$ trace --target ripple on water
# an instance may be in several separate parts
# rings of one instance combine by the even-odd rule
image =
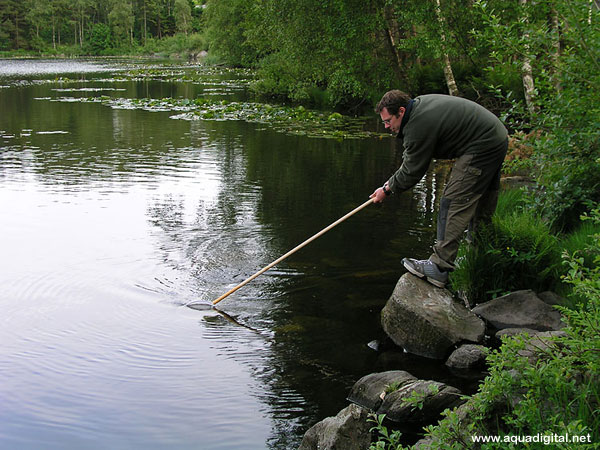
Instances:
[[[97,299],[89,302],[82,296],[83,284],[68,282],[56,274],[46,274],[28,279],[30,287],[20,292],[20,305],[4,315],[2,322],[11,325],[0,330],[3,352],[10,358],[0,358],[0,363],[11,375],[0,390],[12,392],[2,400],[7,411],[19,411],[29,418],[24,420],[52,429],[54,433],[68,433],[103,438],[103,432],[155,435],[162,442],[176,439],[177,431],[189,434],[189,417],[208,417],[217,405],[224,405],[223,409],[234,419],[245,420],[240,410],[226,406],[245,402],[238,387],[224,392],[223,383],[240,384],[239,372],[235,367],[241,363],[231,355],[234,364],[223,364],[228,358],[219,360],[219,355],[235,351],[235,346],[215,352],[207,349],[207,341],[199,333],[184,335],[174,330],[173,316],[165,314],[159,303],[145,301],[132,308],[132,299],[125,299],[130,288],[105,287],[98,289],[107,296],[104,304]],[[219,339],[235,341],[241,330],[227,325],[218,329]],[[243,363],[252,359],[245,355],[256,355],[255,350],[244,349],[250,339],[238,339],[238,347]],[[152,423],[169,424],[166,430],[151,430],[136,420],[137,415]],[[95,425],[85,430],[86,417]],[[100,277],[97,284],[104,286],[104,280]],[[181,418],[174,422],[174,416]]]

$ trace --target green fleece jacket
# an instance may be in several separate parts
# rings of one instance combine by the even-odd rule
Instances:
[[[401,192],[412,187],[424,176],[432,159],[453,159],[466,154],[500,150],[507,139],[507,131],[503,124],[494,114],[475,102],[462,98],[438,94],[430,94],[417,97],[408,103],[398,136],[402,141],[404,149],[402,165],[388,181],[389,189],[393,192]]]

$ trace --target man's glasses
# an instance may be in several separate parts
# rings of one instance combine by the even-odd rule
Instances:
[[[393,118],[393,116],[390,116],[388,119],[382,120],[382,123],[385,125],[390,125],[390,123]]]

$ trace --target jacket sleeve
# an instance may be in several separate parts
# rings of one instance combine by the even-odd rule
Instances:
[[[403,161],[400,167],[388,181],[388,185],[391,191],[395,193],[399,193],[409,189],[419,182],[426,172],[428,168],[434,152],[435,145],[432,139],[422,141],[413,141],[404,144]]]

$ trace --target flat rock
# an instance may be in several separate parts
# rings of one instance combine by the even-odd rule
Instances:
[[[496,332],[495,335],[496,338],[501,339],[508,337],[512,337],[517,335],[526,334],[532,336],[538,333],[538,331],[530,328],[506,328]]]
[[[537,294],[537,296],[548,305],[553,305],[566,306],[568,303],[567,299],[566,299],[551,291],[545,291]]]
[[[404,424],[415,425],[425,425],[435,422],[443,410],[462,404],[463,400],[461,393],[458,389],[440,382],[429,380],[420,380],[408,372],[399,370],[368,374],[354,384],[349,395],[348,400],[379,414],[385,414],[387,419]],[[408,400],[416,398],[419,406]]]
[[[469,344],[464,344],[454,351],[450,356],[446,362],[446,366],[452,369],[457,369],[461,370],[478,368],[484,365],[487,353],[485,347],[481,345]]]
[[[528,328],[540,331],[558,330],[565,326],[561,319],[560,313],[554,308],[543,301],[531,290],[522,290],[514,292],[479,305],[472,309],[472,312],[480,316],[495,329],[500,330],[507,328]]]
[[[525,342],[525,347],[517,352],[518,354],[527,358],[532,364],[534,363],[544,356],[545,352],[553,347],[557,346],[556,337],[566,337],[567,333],[563,330],[541,331],[526,329],[506,329],[498,332],[495,336],[501,339],[522,335]]]
[[[387,419],[406,425],[426,425],[431,424],[439,420],[441,413],[446,409],[455,407],[464,402],[461,391],[456,388],[437,381],[427,380],[416,380],[405,385],[392,392],[386,394],[376,414],[385,414]],[[410,399],[418,399],[414,404]]]
[[[399,388],[413,382],[418,379],[408,372],[400,370],[393,370],[382,372],[369,374],[361,378],[355,383],[350,392],[347,399],[352,402],[369,409],[373,411],[377,411],[382,403],[387,390],[391,385]]]

